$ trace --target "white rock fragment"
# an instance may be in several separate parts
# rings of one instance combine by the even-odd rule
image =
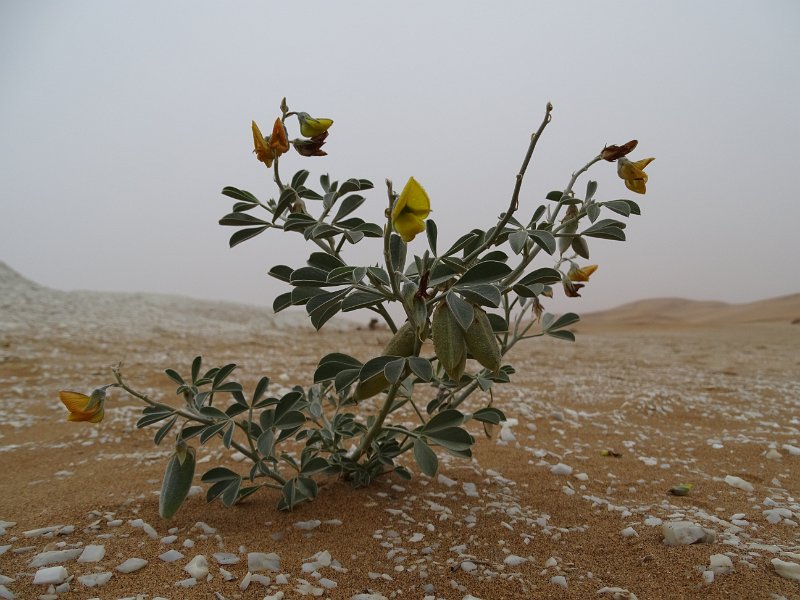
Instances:
[[[79,576],[77,579],[83,585],[87,587],[97,587],[105,585],[112,577],[112,572],[103,572],[97,573]]]
[[[328,589],[332,589],[337,587],[337,582],[327,578],[322,577],[324,578],[319,579],[318,582],[322,587]]]
[[[33,580],[33,584],[38,585],[53,585],[63,583],[69,576],[68,571],[62,566],[56,566],[54,567],[47,567],[38,569]]]
[[[105,545],[87,545],[76,561],[79,563],[90,563],[99,562],[105,555]]]
[[[790,444],[783,444],[781,448],[785,450],[792,456],[800,456],[800,447],[795,446]]]
[[[15,595],[4,585],[0,584],[0,597],[4,600],[15,600]]]
[[[312,519],[314,520],[302,521],[294,523],[294,527],[301,530],[312,530],[318,528],[321,524],[321,520]]]
[[[558,463],[550,468],[550,472],[555,475],[570,475],[574,469],[572,467],[566,464],[562,463]]]
[[[650,516],[652,517],[648,517],[644,520],[644,524],[651,527],[655,526],[662,525],[663,521],[663,520],[657,517],[654,517]]]
[[[557,585],[565,589],[567,589],[568,586],[566,578],[564,576],[558,575],[559,576],[554,576],[550,578],[550,583]]]
[[[4,585],[9,583],[13,583],[16,579],[2,575],[0,575],[0,584]]]
[[[159,555],[159,559],[165,562],[169,563],[174,562],[183,558],[185,556],[180,552],[174,549],[172,549]]]
[[[203,534],[208,535],[214,535],[217,531],[216,529],[201,521],[194,524],[194,528],[200,530]]]
[[[709,563],[709,570],[713,571],[716,575],[729,573],[734,570],[733,564],[730,558],[724,554],[714,554],[710,556]]]
[[[709,584],[713,583],[715,575],[714,571],[710,570],[704,570],[702,574],[704,584]]]
[[[240,561],[240,557],[236,554],[224,552],[213,553],[212,556],[217,563],[221,565],[230,565],[238,563]]]
[[[504,558],[504,564],[512,567],[517,566],[527,561],[527,559],[513,554],[510,554]]]
[[[460,567],[463,571],[468,572],[472,572],[476,570],[477,566],[474,562],[470,561],[463,561],[460,563]]]
[[[143,568],[148,564],[147,560],[139,558],[130,558],[125,561],[121,564],[116,567],[116,570],[123,573],[131,573],[139,570]]]
[[[231,581],[237,578],[236,577],[236,576],[222,567],[220,567],[219,571],[225,581]]]
[[[452,486],[456,485],[457,481],[450,478],[442,474],[438,474],[437,479],[439,483],[448,487],[452,487]]]
[[[422,541],[424,538],[424,534],[420,532],[416,532],[409,538],[409,542],[415,543],[418,542]]]
[[[774,448],[770,448],[765,454],[765,457],[769,460],[781,460],[782,456],[782,455],[779,451]]]
[[[597,595],[602,595],[607,594],[612,596],[613,600],[638,600],[637,596],[633,593],[626,589],[618,587],[603,587],[596,592]]]
[[[466,482],[462,484],[462,488],[466,496],[469,497],[478,498],[479,496],[477,489],[476,484],[470,482]]]
[[[774,557],[771,561],[776,572],[782,577],[800,582],[800,564],[782,560]]]
[[[387,596],[377,593],[362,593],[354,595],[349,600],[388,600]]]
[[[685,545],[697,543],[713,543],[716,539],[716,533],[712,530],[706,529],[696,524],[689,521],[675,521],[673,522],[665,523],[662,528],[664,539],[664,543],[668,545]]]
[[[638,537],[638,534],[633,527],[627,527],[620,532],[623,537]]]
[[[178,587],[187,588],[195,586],[197,583],[197,579],[193,577],[189,577],[189,578],[181,580],[175,582],[175,586]]]
[[[268,553],[252,552],[247,554],[248,566],[248,571],[252,572],[263,571],[267,571],[280,572],[280,559],[278,555],[274,553]]]
[[[306,596],[308,595],[313,596],[319,596],[323,595],[325,591],[324,588],[317,587],[306,581],[302,579],[298,579],[298,585],[293,589],[301,595]]]
[[[160,543],[165,544],[169,544],[174,543],[177,539],[177,535],[167,535],[169,536],[165,536],[160,539]]]
[[[209,564],[207,558],[203,555],[197,555],[182,569],[185,571],[192,577],[198,580],[204,579],[208,575],[209,569]]]
[[[73,560],[80,556],[83,550],[79,548],[75,549],[46,551],[36,555],[31,561],[28,566],[34,568],[42,567],[47,565],[69,561]]]
[[[727,475],[724,480],[727,484],[735,488],[743,490],[747,492],[751,492],[754,490],[753,485],[741,478],[736,476]]]
[[[265,596],[263,600],[283,600],[284,598],[284,592],[279,590],[276,594],[270,595]]]

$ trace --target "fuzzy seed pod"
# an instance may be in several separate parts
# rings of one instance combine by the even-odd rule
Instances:
[[[359,381],[353,394],[353,399],[356,401],[365,400],[380,393],[388,387],[389,383],[383,372],[379,372],[368,379],[364,381]]]
[[[465,333],[465,340],[467,348],[472,356],[483,366],[491,371],[496,373],[500,369],[502,357],[499,344],[495,335],[492,329],[491,324],[486,313],[476,306],[474,310],[475,317],[472,323]]]
[[[398,330],[387,344],[382,353],[385,356],[398,356],[402,357],[411,356],[414,351],[416,336],[416,331],[409,321],[406,321]]]
[[[433,314],[431,331],[435,350],[439,361],[447,374],[453,381],[459,381],[464,371],[466,360],[466,348],[463,331],[445,303],[439,304]]]

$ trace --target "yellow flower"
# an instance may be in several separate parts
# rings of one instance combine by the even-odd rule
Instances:
[[[567,275],[570,280],[574,282],[588,282],[591,275],[598,269],[598,265],[588,265],[588,266],[581,268],[574,267],[569,271]]]
[[[269,145],[266,139],[265,139],[255,121],[252,121],[252,129],[255,149],[254,150],[258,160],[266,164],[267,167],[271,167],[275,157],[273,149]]]
[[[69,391],[59,391],[59,398],[69,411],[67,421],[84,421],[95,423],[102,421],[104,414],[105,391],[101,389],[93,392],[91,397],[81,393]]]
[[[430,212],[430,202],[427,194],[423,188],[414,178],[410,177],[395,204],[392,214],[392,226],[405,242],[411,242],[417,234],[425,230],[424,220]]]
[[[333,123],[333,120],[325,118],[321,118],[317,119],[312,117],[307,113],[303,112],[299,112],[297,115],[300,126],[301,134],[306,137],[314,137],[326,132],[330,128]]]
[[[641,194],[645,194],[646,190],[647,174],[644,172],[644,168],[655,159],[651,157],[635,162],[633,162],[624,157],[619,159],[617,168],[619,177],[623,179],[627,188],[634,192]]]
[[[277,118],[274,124],[272,134],[269,139],[268,142],[269,147],[273,149],[276,158],[289,150],[289,145],[286,130],[280,118]]]

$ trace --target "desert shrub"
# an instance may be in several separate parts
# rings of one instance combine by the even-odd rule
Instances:
[[[219,224],[237,228],[229,240],[231,248],[271,230],[304,237],[312,249],[304,266],[273,265],[269,273],[289,286],[272,304],[275,312],[302,305],[317,330],[338,313],[367,309],[384,321],[393,334],[383,353],[364,362],[340,352],[321,357],[311,383],[278,396],[269,395],[270,378],[262,377],[251,392],[232,379],[236,364],[205,368],[199,355],[183,375],[173,368],[165,370],[181,402],[177,404],[152,399],[129,385],[118,367],[113,369],[114,381],[90,393],[60,392],[71,421],[102,421],[107,389],[119,388],[145,404],[137,427],[157,426],[154,442],[175,444],[163,481],[159,511],[165,519],[174,515],[187,495],[195,472],[195,446],[217,441],[242,453],[251,463],[246,473],[215,465],[201,476],[208,485],[207,498],[230,506],[262,488],[280,490],[279,509],[289,509],[318,495],[317,477],[339,476],[361,487],[390,472],[407,479],[412,474],[397,458],[410,451],[418,469],[431,477],[439,469],[435,447],[460,457],[470,457],[475,438],[464,428],[467,421],[481,421],[487,433],[506,416],[492,404],[492,387],[509,382],[516,371],[503,360],[516,343],[543,335],[574,342],[574,335],[568,328],[580,319],[574,312],[555,316],[544,311],[544,304],[560,287],[568,297],[577,297],[597,267],[580,263],[589,259],[590,239],[625,241],[625,218],[641,213],[637,203],[627,199],[598,200],[596,182],[589,180],[582,196],[573,191],[579,177],[596,164],[613,162],[629,190],[644,195],[647,177],[643,170],[653,158],[632,162],[626,158],[638,142],[606,147],[573,173],[564,189],[551,192],[530,215],[520,215],[519,198],[524,177],[538,142],[551,120],[552,106],[548,104],[538,130],[533,133],[506,208],[490,227],[471,229],[449,245],[440,242],[425,188],[411,176],[398,194],[390,180],[386,180],[385,222],[374,224],[356,216],[374,183],[355,177],[338,182],[323,174],[318,185],[309,184],[309,170],[299,170],[284,182],[280,162],[292,149],[303,157],[320,156],[333,121],[289,110],[284,98],[270,136],[264,136],[253,121],[255,157],[272,172],[278,193],[265,202],[246,190],[226,186],[221,193],[234,200],[231,212],[222,217]],[[369,243],[380,245],[382,265],[349,264],[346,248]],[[413,429],[392,421],[393,414],[408,404],[419,424]],[[424,234],[428,246],[421,255],[408,255],[408,242]],[[462,404],[479,390],[486,405],[465,413]],[[388,307],[394,303],[402,307],[403,318],[396,321]],[[296,118],[300,135],[290,140],[288,130]],[[533,266],[539,256],[550,261],[550,266]]]

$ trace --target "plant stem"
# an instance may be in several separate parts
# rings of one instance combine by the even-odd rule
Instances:
[[[531,140],[520,170],[516,176],[516,180],[509,206],[495,227],[493,234],[478,247],[464,258],[464,264],[468,265],[484,251],[492,245],[519,206],[519,196],[521,189],[523,179],[526,172],[536,145],[544,130],[551,120],[553,107],[548,101],[544,118],[537,131],[531,135]]]
[[[357,462],[360,457],[364,454],[380,431],[385,420],[389,413],[394,401],[397,391],[400,388],[401,380],[391,385],[388,392],[383,405],[373,424],[368,431],[364,434],[359,445],[350,458],[352,461]]]

